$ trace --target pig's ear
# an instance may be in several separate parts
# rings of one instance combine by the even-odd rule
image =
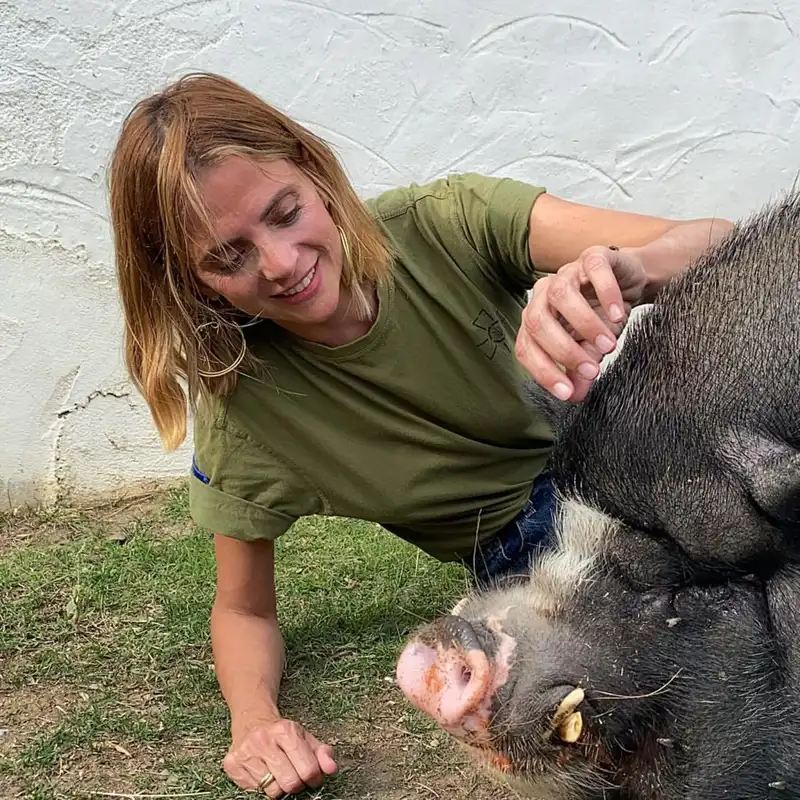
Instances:
[[[528,404],[535,410],[544,415],[558,437],[563,432],[576,408],[574,404],[557,399],[535,381],[529,380],[523,383],[523,395]]]
[[[763,513],[774,520],[781,527],[796,527],[800,522],[800,450],[785,442],[752,432],[740,432],[736,434],[733,450],[730,441],[725,449],[730,457],[735,454],[734,468],[742,477],[752,499]]]
[[[794,527],[800,525],[800,451],[787,447],[779,453],[772,452],[760,462],[753,465],[754,469],[748,481],[750,492],[753,499],[766,514],[782,523],[781,527],[787,526]]]

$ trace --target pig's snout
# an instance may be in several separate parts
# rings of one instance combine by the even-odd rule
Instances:
[[[446,616],[427,628],[406,646],[398,661],[396,672],[398,684],[405,695],[414,706],[434,719],[438,724],[458,737],[476,742],[487,733],[493,695],[498,687],[497,664],[487,656],[474,629],[466,620],[455,616]]]

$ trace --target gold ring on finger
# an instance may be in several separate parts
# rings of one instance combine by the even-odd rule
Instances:
[[[265,792],[266,788],[276,780],[271,772],[267,772],[258,783],[257,788],[258,792]]]

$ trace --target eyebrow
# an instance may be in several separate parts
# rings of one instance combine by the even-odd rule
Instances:
[[[233,244],[241,239],[241,237],[233,237],[214,246],[204,252],[197,262],[199,267],[203,267],[214,261],[214,259],[221,258],[226,250]],[[290,184],[278,191],[271,199],[259,217],[259,222],[265,221],[275,210],[283,200],[286,197],[291,194],[297,194],[299,190],[297,186]]]

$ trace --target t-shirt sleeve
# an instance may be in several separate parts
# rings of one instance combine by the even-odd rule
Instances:
[[[514,288],[529,289],[539,275],[530,257],[529,244],[530,215],[536,199],[545,192],[545,188],[508,178],[485,177],[470,172],[446,178],[450,188],[454,220],[482,263],[483,268],[491,272],[489,277],[498,280],[508,280]]]
[[[189,497],[190,513],[196,524],[215,533],[244,540],[275,539],[289,529],[300,515],[297,508],[301,492],[290,470],[268,451],[245,435],[232,432],[216,422],[209,421],[194,426],[194,451],[191,468]]]

